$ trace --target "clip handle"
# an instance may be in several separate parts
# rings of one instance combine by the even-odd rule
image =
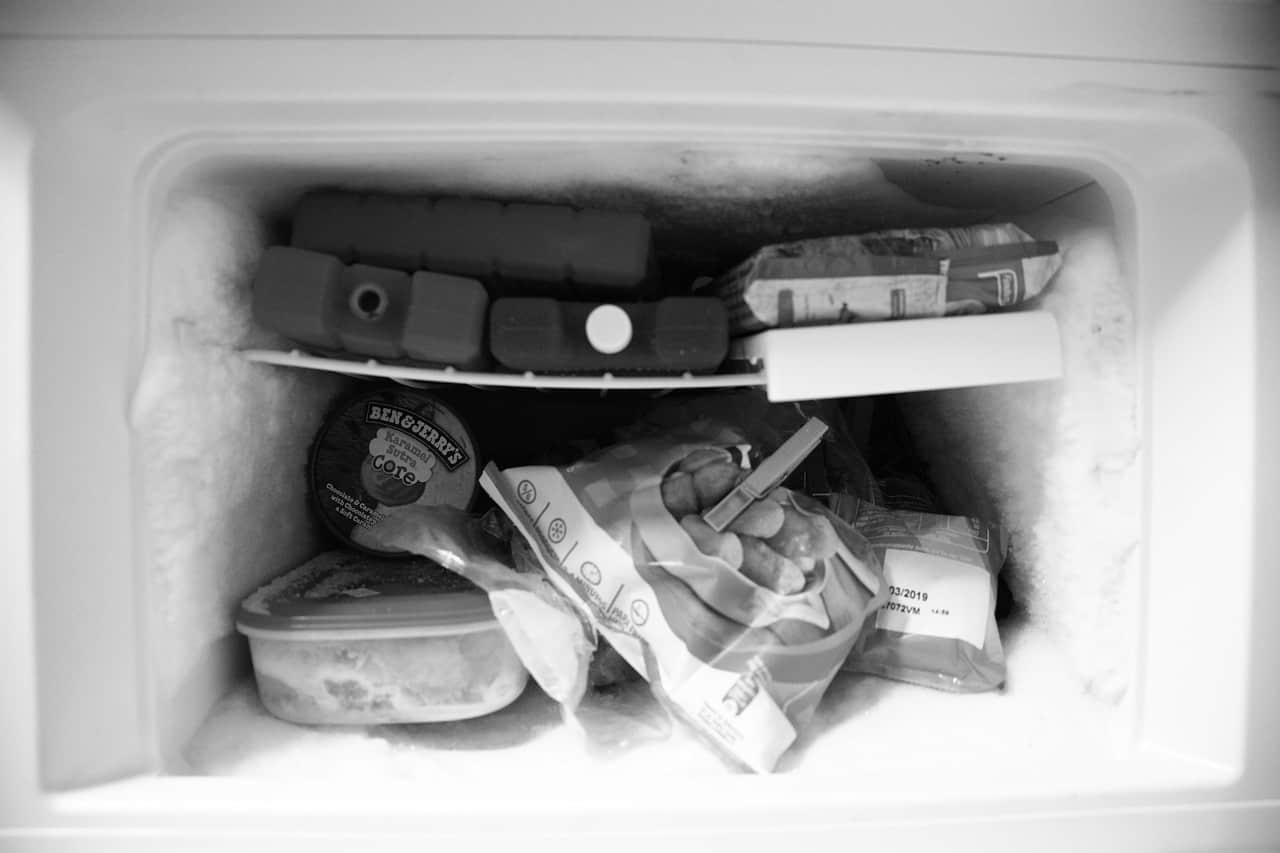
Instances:
[[[790,437],[717,504],[702,514],[703,520],[717,532],[722,532],[753,502],[762,498],[783,482],[818,445],[829,428],[820,418],[809,418],[807,422]]]

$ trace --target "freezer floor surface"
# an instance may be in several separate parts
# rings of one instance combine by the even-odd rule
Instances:
[[[600,778],[724,775],[726,768],[711,752],[665,715],[642,682],[589,697],[579,714],[579,725],[565,723],[554,703],[532,684],[514,704],[490,717],[452,723],[371,727],[306,727],[275,720],[262,707],[251,680],[238,684],[214,709],[186,751],[190,773],[252,777],[385,781],[398,779],[441,783],[498,774],[507,781],[524,776],[534,783],[553,765],[559,773],[587,773]],[[1013,631],[1005,642],[1009,656],[1009,684],[1004,691],[962,696],[870,677],[842,674],[833,682],[812,724],[777,770],[818,775],[847,775],[851,768],[894,769],[883,783],[911,785],[910,766],[928,766],[931,784],[971,785],[977,775],[1018,776],[1041,762],[1088,771],[1091,761],[1110,752],[1119,709],[1086,696],[1053,643],[1035,630]]]

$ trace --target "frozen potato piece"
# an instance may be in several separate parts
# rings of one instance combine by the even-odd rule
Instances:
[[[719,461],[730,462],[732,457],[729,452],[721,448],[703,448],[692,452],[677,465],[679,472],[691,473],[711,462]]]
[[[698,513],[698,503],[693,479],[688,473],[678,472],[665,478],[661,484],[661,493],[663,504],[675,519],[682,518],[687,515]]]
[[[784,509],[784,521],[780,530],[773,536],[768,538],[768,544],[781,554],[793,560],[799,557],[809,557],[815,559],[825,559],[835,554],[839,543],[837,536],[829,521],[824,517],[816,515],[807,515],[800,512],[793,507],[787,505]]]
[[[805,586],[805,576],[797,565],[771,548],[763,540],[749,536],[739,537],[743,551],[742,574],[757,585],[762,586],[782,595],[790,595],[800,592]]]
[[[768,627],[786,646],[801,645],[817,642],[827,636],[827,631],[803,620],[791,619],[780,619]]]
[[[724,461],[707,463],[692,473],[694,489],[696,493],[700,509],[704,510],[714,506],[746,476],[746,472],[731,462]]]
[[[730,565],[733,569],[737,570],[743,565],[743,548],[740,538],[732,533],[718,533],[699,516],[695,514],[690,514],[681,519],[680,524],[700,551],[706,555],[718,557]]]
[[[781,530],[784,519],[784,510],[781,505],[772,501],[756,501],[747,507],[727,528],[733,532],[765,539],[775,535]]]
[[[809,518],[812,532],[812,552],[808,555],[817,560],[829,559],[835,555],[839,547],[840,542],[837,534],[829,519],[820,515],[816,515]]]
[[[808,518],[799,512],[792,506],[787,505],[784,508],[784,520],[780,530],[768,539],[768,544],[780,554],[792,558],[803,556],[810,556],[812,533]]]

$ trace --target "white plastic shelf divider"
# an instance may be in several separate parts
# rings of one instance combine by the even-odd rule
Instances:
[[[765,384],[764,374],[757,372],[706,375],[626,376],[602,375],[574,376],[521,373],[499,373],[464,371],[449,367],[435,368],[383,363],[369,359],[311,356],[297,350],[285,351],[255,349],[244,351],[245,357],[252,361],[307,369],[322,370],[356,376],[381,377],[408,382],[459,384],[487,387],[583,390],[663,390],[759,386]]]
[[[735,343],[735,356],[764,366],[769,400],[776,402],[837,397],[849,397],[1055,379],[1063,374],[1061,343],[1056,318],[1047,311],[1034,310],[998,314],[958,316],[766,331]]]
[[[245,350],[244,357],[256,362],[410,382],[458,384],[486,387],[594,390],[668,390],[765,386],[769,399],[775,402],[870,395],[1052,379],[1062,376],[1060,336],[1055,318],[1045,310],[965,316],[766,331],[735,342],[733,356],[755,365],[755,371],[709,375],[649,376],[566,376],[525,373],[491,373],[384,363],[368,359],[312,356],[299,351]]]

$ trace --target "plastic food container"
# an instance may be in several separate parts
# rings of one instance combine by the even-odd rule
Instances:
[[[529,678],[492,612],[487,596],[467,581],[426,560],[392,561],[332,550],[273,580],[249,596],[238,610],[237,629],[249,639],[258,690],[266,709],[284,721],[309,724],[373,724],[433,722],[478,717],[501,709],[519,697]]]
[[[475,441],[461,417],[437,396],[410,388],[390,386],[359,394],[339,404],[318,432],[312,448],[309,470],[310,487],[320,518],[344,546],[379,557],[400,556],[402,552],[381,547],[369,534],[390,508],[412,504],[469,508],[476,493],[479,466]]]

